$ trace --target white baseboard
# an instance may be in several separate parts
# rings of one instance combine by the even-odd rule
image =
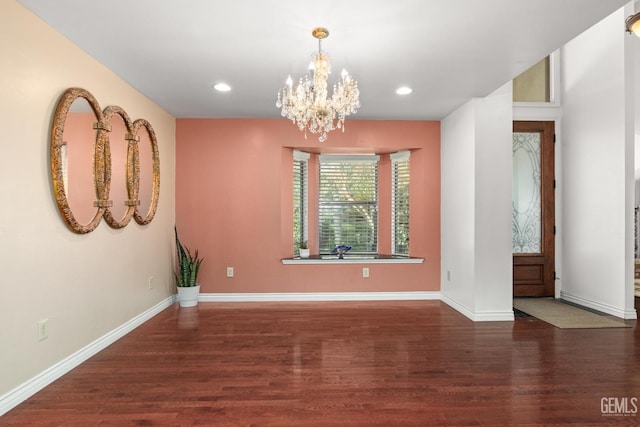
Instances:
[[[512,309],[507,311],[499,311],[475,312],[472,320],[477,322],[494,321],[514,321],[515,319],[514,313]]]
[[[565,300],[569,302],[608,314],[624,319],[637,319],[637,314],[634,308],[628,310],[594,301],[589,299],[573,295],[565,292],[561,292],[561,299]]]
[[[466,307],[462,305],[456,301],[444,295],[443,294],[441,300],[452,308],[459,312],[470,319],[473,320],[473,312]]]
[[[171,296],[101,337],[17,387],[1,396],[0,397],[0,417],[4,414],[39,391],[113,343],[162,311],[173,304],[176,300],[176,296]]]
[[[442,295],[441,300],[449,306],[475,322],[494,321],[515,321],[514,313],[512,309],[505,311],[477,312],[469,309],[451,298]]]
[[[439,300],[441,296],[439,291],[416,291],[414,292],[357,292],[313,293],[201,293],[199,299],[202,302],[300,302],[323,301],[382,301],[405,300]]]
[[[295,302],[348,301],[383,301],[406,300],[440,300],[474,321],[514,321],[513,309],[503,312],[472,312],[465,307],[450,299],[445,297],[439,291],[417,291],[415,292],[347,292],[325,293],[200,293],[199,302]]]

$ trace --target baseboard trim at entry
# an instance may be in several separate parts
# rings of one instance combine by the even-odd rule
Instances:
[[[620,318],[628,320],[633,320],[638,318],[635,309],[627,310],[618,308],[607,304],[603,304],[592,300],[577,296],[563,292],[561,292],[561,299],[566,301],[572,303]]]

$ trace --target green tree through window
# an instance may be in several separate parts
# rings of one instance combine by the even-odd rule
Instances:
[[[320,159],[319,210],[319,245],[320,253],[329,253],[334,246],[344,244],[352,247],[351,253],[377,253],[378,213],[378,179],[378,156],[342,156],[322,155]]]

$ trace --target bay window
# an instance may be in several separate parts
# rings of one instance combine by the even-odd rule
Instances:
[[[312,253],[323,255],[329,254],[336,245],[351,245],[350,254],[374,255],[383,254],[405,257],[409,257],[409,162],[410,152],[406,151],[384,155],[386,161],[380,162],[381,155],[350,155],[310,154],[294,150],[293,159],[293,232],[294,256],[298,256],[300,244],[307,241],[311,234],[313,242]],[[379,211],[381,207],[384,214],[381,220],[385,226],[379,230]],[[378,177],[382,163],[384,182],[380,185]],[[384,233],[381,240],[383,247],[379,249],[379,233]],[[309,173],[314,173],[310,186]],[[390,185],[385,181],[391,178]]]

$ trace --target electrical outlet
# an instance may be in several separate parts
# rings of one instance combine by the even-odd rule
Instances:
[[[226,275],[229,279],[230,278],[234,277],[234,268],[232,267],[227,267]]]
[[[363,267],[362,272],[362,277],[365,278],[369,278],[369,268],[365,267]]]
[[[46,339],[48,336],[48,319],[43,319],[38,322],[37,326],[38,336],[38,340],[40,341]]]
[[[153,276],[149,276],[148,279],[148,289],[153,289],[154,285],[154,278]]]

